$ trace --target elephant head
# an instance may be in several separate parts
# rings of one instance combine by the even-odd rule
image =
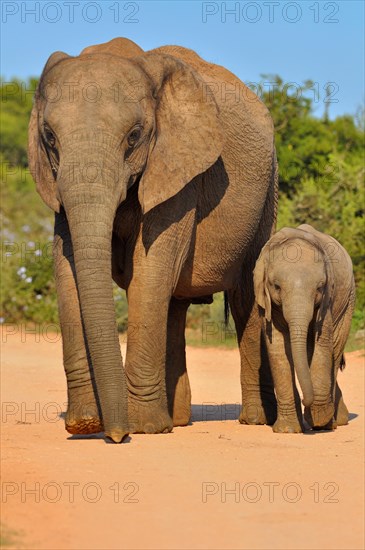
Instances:
[[[181,190],[187,183],[214,163],[222,152],[223,140],[217,105],[214,101],[204,101],[201,78],[191,67],[167,55],[142,52],[138,46],[125,39],[118,39],[106,44],[88,48],[79,56],[71,57],[61,52],[52,53],[46,64],[37,89],[29,126],[29,165],[39,193],[47,205],[57,213],[62,207],[67,215],[73,246],[77,284],[85,331],[92,361],[105,432],[113,440],[120,441],[127,432],[125,381],[116,327],[112,294],[111,247],[113,222],[117,208],[126,197],[128,188],[137,184],[142,213],[146,213]]]
[[[309,325],[312,321],[315,323],[316,339],[325,334],[324,338],[332,340],[331,302],[333,293],[334,280],[330,261],[322,245],[314,235],[302,229],[283,228],[263,248],[254,270],[254,283],[256,300],[261,309],[265,311],[265,319],[269,324],[272,320],[273,308],[281,311],[289,330],[291,350],[295,369],[303,394],[303,403],[306,407],[310,407],[314,400],[313,387],[309,371],[307,342]]]

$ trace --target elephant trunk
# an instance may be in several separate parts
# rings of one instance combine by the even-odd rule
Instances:
[[[68,219],[73,246],[77,285],[84,327],[93,367],[105,434],[115,442],[120,442],[128,433],[127,402],[127,394],[124,370],[116,325],[112,288],[111,255],[112,227],[118,202],[106,191],[105,186],[78,182],[76,186],[62,188],[62,200]]]
[[[291,348],[295,372],[297,376],[303,395],[302,403],[307,407],[311,406],[314,400],[314,395],[308,362],[307,347],[307,343],[308,329],[311,318],[310,311],[307,316],[304,314],[299,318],[297,313],[285,311],[284,316],[289,326]]]

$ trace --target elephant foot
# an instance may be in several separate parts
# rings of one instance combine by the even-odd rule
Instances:
[[[191,416],[191,409],[190,404],[187,408],[187,406],[179,406],[175,405],[174,407],[173,416],[173,426],[185,426],[189,424]]]
[[[302,427],[300,423],[297,418],[292,418],[282,417],[279,415],[276,421],[273,426],[273,432],[278,433],[302,433]]]
[[[255,425],[259,425],[270,424],[269,420],[266,415],[265,410],[262,403],[253,403],[243,404],[239,418],[239,422],[242,424]]]
[[[337,411],[335,416],[338,427],[339,426],[347,425],[348,424],[349,416],[349,412],[344,402],[342,397],[341,397],[338,404]]]
[[[129,423],[130,433],[144,433],[148,434],[167,433],[172,431],[173,427],[173,422],[166,408],[154,402],[148,402],[134,401],[130,400],[128,405],[129,409]]]
[[[263,393],[261,396],[264,413],[266,420],[265,424],[269,425],[273,425],[277,418],[277,402],[276,397],[274,393]]]
[[[323,405],[319,405],[315,404],[310,407],[305,407],[304,412],[304,417],[307,422],[312,428],[317,429],[335,429],[335,425],[334,416],[334,406],[332,402]]]
[[[338,426],[337,422],[333,417],[327,424],[323,426],[314,426],[312,427],[313,431],[319,431],[323,430],[330,431],[334,431],[337,427]]]
[[[185,371],[179,378],[175,384],[171,384],[167,389],[168,411],[172,417],[174,426],[184,426],[190,423],[189,422],[191,417],[191,391],[187,372]]]
[[[102,432],[104,428],[101,420],[98,414],[96,403],[93,400],[93,402],[86,404],[69,405],[66,415],[65,422],[65,429],[71,434],[90,434]]]

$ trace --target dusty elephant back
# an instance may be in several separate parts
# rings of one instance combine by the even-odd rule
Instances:
[[[105,43],[89,46],[85,48],[81,51],[80,55],[84,55],[96,53],[107,53],[121,57],[128,58],[144,54],[144,50],[131,40],[121,37],[119,37]]]

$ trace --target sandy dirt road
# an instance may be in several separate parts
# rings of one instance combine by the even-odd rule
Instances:
[[[12,548],[49,549],[357,549],[364,548],[364,479],[363,475],[364,433],[364,352],[354,352],[347,355],[347,366],[339,380],[352,416],[349,425],[330,433],[311,433],[295,435],[277,435],[267,426],[241,426],[237,421],[240,400],[239,351],[189,348],[187,354],[193,397],[193,424],[164,435],[133,435],[129,442],[121,445],[107,444],[101,436],[77,437],[68,435],[59,414],[65,410],[66,388],[62,365],[61,342],[42,335],[38,343],[34,335],[22,335],[20,331],[2,344],[2,521],[5,545]]]

